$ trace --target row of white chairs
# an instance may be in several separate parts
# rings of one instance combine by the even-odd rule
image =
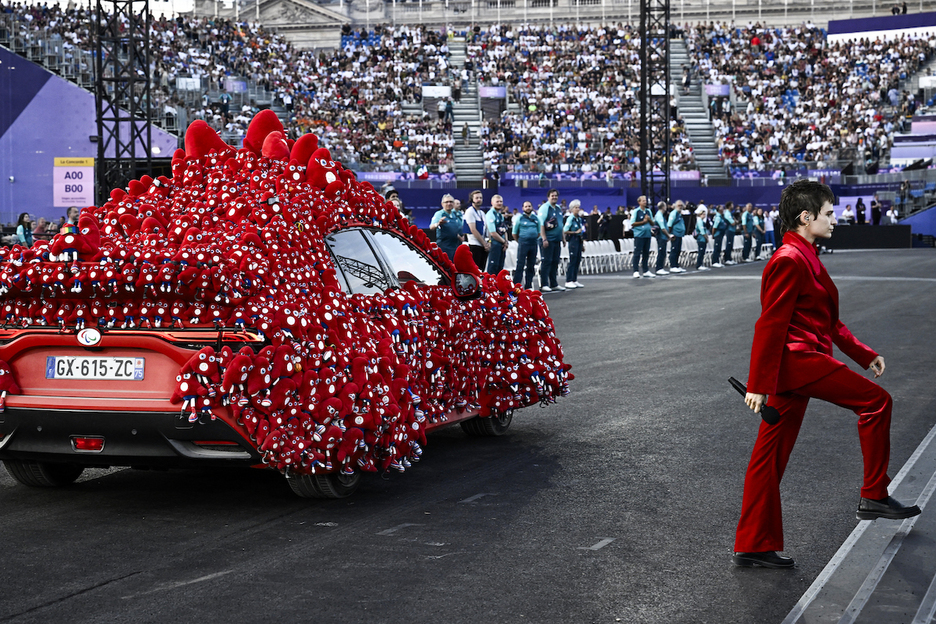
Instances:
[[[618,239],[618,247],[610,240],[584,241],[583,253],[579,269],[579,274],[586,275],[629,270],[633,263],[634,238]],[[698,243],[693,236],[685,236],[682,240],[682,246],[678,261],[679,266],[683,268],[694,268],[698,251]],[[518,246],[517,241],[509,241],[504,268],[513,272],[516,266]],[[743,248],[743,235],[736,235],[733,242],[732,258],[736,263],[741,260]],[[569,262],[569,249],[567,244],[563,243],[560,255],[560,282]],[[763,243],[759,250],[752,249],[751,255],[767,258],[774,252],[774,246],[770,243]],[[648,264],[654,267],[659,250],[656,238],[651,238],[649,259]],[[710,239],[706,247],[703,265],[710,266],[718,260],[713,260],[713,243]],[[672,269],[669,260],[669,247],[667,247],[667,257],[664,266]],[[535,275],[539,275],[540,261],[539,256],[535,265]]]

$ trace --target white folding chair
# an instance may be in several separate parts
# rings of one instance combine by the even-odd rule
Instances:
[[[504,268],[512,272],[516,269],[518,246],[518,242],[512,240],[508,242],[505,258]]]
[[[685,236],[682,240],[682,251],[680,257],[680,262],[687,267],[693,266],[693,260],[697,257],[698,251],[698,244],[694,237],[690,236]]]
[[[633,262],[634,238],[626,238],[624,239],[619,239],[623,258],[623,268],[625,269]]]
[[[570,252],[568,244],[564,241],[561,245],[559,267],[557,272],[558,276],[564,274],[567,270],[570,259]]]

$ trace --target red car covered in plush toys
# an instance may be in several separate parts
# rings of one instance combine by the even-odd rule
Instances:
[[[246,465],[280,470],[296,493],[308,497],[342,497],[353,492],[362,471],[404,470],[419,458],[431,428],[459,422],[469,434],[497,435],[505,431],[516,408],[551,402],[567,392],[571,375],[542,296],[513,284],[505,270],[498,275],[481,274],[464,248],[454,262],[372,188],[334,161],[312,133],[290,141],[273,112],[263,111],[252,120],[241,150],[226,145],[204,121],[193,122],[172,162],[172,178],[146,176],[110,193],[109,202],[82,210],[77,225],[29,248],[15,246],[0,253],[0,457],[14,479],[31,486],[71,484],[85,467],[122,465],[158,468]]]

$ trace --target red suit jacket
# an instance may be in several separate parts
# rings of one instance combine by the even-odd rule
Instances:
[[[838,317],[838,291],[820,260],[816,248],[796,233],[789,232],[784,235],[783,244],[768,261],[762,277],[761,294],[762,314],[756,323],[747,388],[748,392],[769,395],[790,391],[824,377],[845,364],[832,357],[834,344],[863,368],[867,368],[878,354],[856,339]]]

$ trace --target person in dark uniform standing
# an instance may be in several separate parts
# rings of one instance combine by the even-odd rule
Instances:
[[[551,189],[548,193],[546,202],[539,207],[538,214],[540,225],[540,248],[541,258],[540,279],[542,292],[565,291],[565,287],[558,285],[557,274],[563,237],[562,232],[562,217],[559,207],[559,192],[555,189]]]
[[[685,206],[682,200],[677,200],[674,204],[667,220],[666,225],[669,232],[672,236],[672,241],[670,247],[670,273],[683,273],[686,271],[680,267],[679,260],[682,249],[683,238],[686,234],[686,227],[682,212]]]
[[[741,224],[743,240],[742,255],[741,259],[742,263],[750,262],[750,254],[754,240],[754,232],[755,228],[754,223],[753,204],[747,203],[741,214]]]
[[[881,220],[882,216],[882,207],[877,195],[877,193],[875,193],[871,201],[871,207],[872,225],[880,225]]]
[[[518,284],[523,284],[526,289],[532,289],[532,283],[535,272],[535,266],[538,248],[537,241],[539,240],[540,228],[538,217],[533,211],[533,206],[531,202],[525,201],[522,207],[522,213],[514,218],[511,232],[518,243],[516,266],[513,277],[513,281]]]
[[[737,221],[734,214],[734,203],[729,201],[725,204],[725,209],[722,214],[722,218],[726,221],[727,227],[725,234],[725,245],[723,259],[723,265],[728,266],[737,264],[732,260],[734,240],[736,235],[736,227]]]
[[[707,239],[709,232],[706,223],[706,209],[703,207],[697,207],[695,211],[696,219],[694,233],[697,244],[696,271],[706,271],[711,269],[704,266],[705,253],[707,246]]]
[[[463,241],[462,232],[464,220],[462,212],[455,209],[455,201],[452,195],[447,194],[442,197],[442,208],[433,215],[429,228],[436,233],[436,244],[454,261],[455,250]]]
[[[656,275],[662,276],[670,274],[665,268],[665,264],[667,257],[667,245],[674,238],[667,227],[667,204],[664,200],[657,203],[657,210],[654,216],[654,221],[651,227],[655,227],[657,231],[656,236],[658,247],[655,266]]]
[[[721,256],[725,234],[727,230],[728,223],[724,216],[726,208],[720,204],[715,207],[716,213],[713,218],[712,228],[713,242],[712,267],[719,268],[725,267],[721,262]]]
[[[638,199],[638,207],[632,211],[631,223],[634,240],[633,263],[633,278],[642,278],[640,268],[643,272],[643,277],[650,278],[656,278],[655,274],[648,269],[653,216],[651,211],[647,207],[647,197],[642,195]]]
[[[776,408],[781,416],[775,424],[761,423],[744,482],[742,510],[736,533],[733,562],[744,567],[790,568],[794,559],[777,554],[784,549],[779,486],[802,423],[809,400],[814,397],[853,411],[858,417],[857,425],[864,466],[864,476],[856,515],[859,520],[910,518],[920,513],[919,506],[905,506],[888,495],[889,436],[892,408],[892,397],[876,383],[855,372],[833,357],[833,344],[865,370],[871,368],[876,379],[886,370],[883,357],[856,339],[839,318],[838,291],[818,256],[817,240],[831,238],[834,227],[834,195],[826,185],[802,179],[784,189],[779,209],[783,242],[765,266],[761,286],[761,314],[755,326],[745,403],[757,414],[766,405]]]
[[[577,281],[578,272],[582,254],[585,228],[584,221],[580,213],[580,200],[576,199],[569,203],[570,212],[566,215],[563,227],[564,238],[568,245],[569,255],[565,286],[566,290],[585,287]]]
[[[504,207],[502,195],[494,195],[491,199],[492,205],[485,216],[485,226],[490,238],[488,260],[486,272],[496,275],[503,269],[508,243],[506,236],[508,227],[503,213]]]

